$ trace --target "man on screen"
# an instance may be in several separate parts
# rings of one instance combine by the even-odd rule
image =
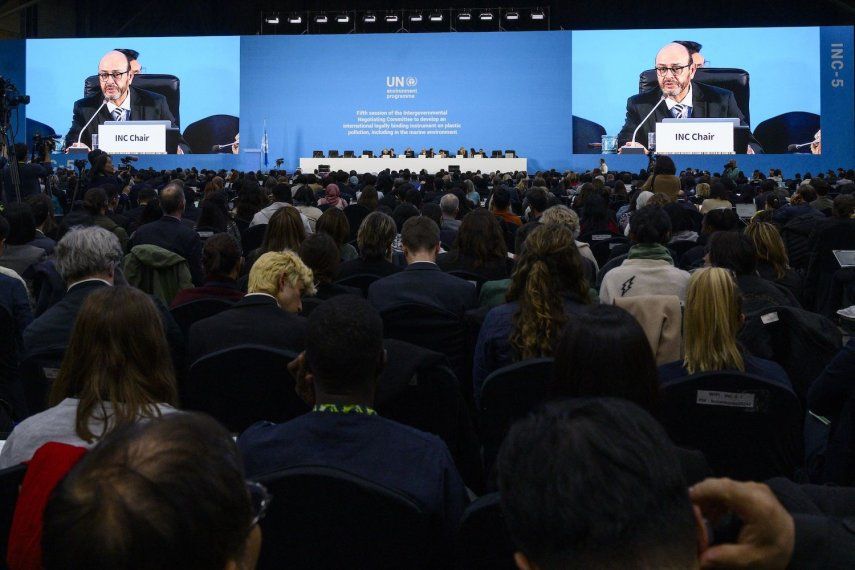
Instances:
[[[178,126],[164,96],[153,92],[131,87],[135,75],[127,54],[114,50],[107,53],[101,60],[98,67],[98,74],[101,93],[78,100],[74,104],[72,125],[66,137],[67,150],[73,148],[91,150],[92,133],[97,133],[97,127],[107,121],[126,120],[169,120],[174,128]],[[189,148],[181,141],[178,148],[178,154],[189,152]],[[97,117],[89,122],[97,111]],[[101,106],[106,99],[106,105]]]
[[[648,133],[655,132],[655,124],[668,117],[681,118],[738,118],[743,125],[747,123],[731,91],[693,81],[697,67],[688,48],[678,43],[668,43],[658,53],[655,60],[655,66],[659,88],[632,96],[627,100],[626,121],[618,136],[620,146],[647,146]],[[749,136],[748,154],[761,153],[762,149],[753,136]],[[651,110],[655,106],[655,111],[639,128],[633,144],[633,133],[640,122]],[[660,102],[661,95],[665,97],[665,101]]]

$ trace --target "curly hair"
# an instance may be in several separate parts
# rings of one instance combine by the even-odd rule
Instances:
[[[510,342],[520,359],[552,355],[562,328],[567,320],[562,296],[569,294],[584,303],[588,303],[588,284],[584,278],[582,262],[571,231],[567,226],[556,224],[545,224],[535,229],[527,238],[524,249],[515,268],[506,298],[508,302],[517,301],[520,307],[514,315]]]

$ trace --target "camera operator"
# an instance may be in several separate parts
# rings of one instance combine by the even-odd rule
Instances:
[[[51,172],[49,157],[44,165],[29,163],[27,161],[28,149],[26,144],[17,142],[14,146],[15,158],[17,162],[20,180],[20,200],[24,201],[27,197],[41,192],[41,185],[45,183],[45,179]],[[18,198],[12,183],[10,165],[6,164],[3,168],[3,193],[2,200],[7,203],[17,202]]]

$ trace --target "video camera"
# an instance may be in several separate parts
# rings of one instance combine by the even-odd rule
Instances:
[[[58,140],[62,139],[62,135],[50,135],[44,136],[39,133],[35,133],[32,140],[33,150],[31,160],[34,162],[44,162],[49,154],[55,151]]]
[[[30,96],[20,93],[15,85],[1,76],[0,77],[0,112],[10,110],[19,106],[20,105],[26,105],[30,103]]]

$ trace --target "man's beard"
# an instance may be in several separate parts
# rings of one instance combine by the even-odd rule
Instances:
[[[688,85],[689,81],[687,80],[683,83],[680,79],[676,79],[672,80],[676,83],[676,87],[666,88],[663,81],[663,83],[661,86],[662,91],[666,96],[671,97],[675,97],[684,91]]]
[[[104,94],[105,99],[112,102],[117,101],[123,98],[123,96],[127,93],[127,89],[125,90],[119,89],[117,86],[116,91],[113,95],[106,93]]]

